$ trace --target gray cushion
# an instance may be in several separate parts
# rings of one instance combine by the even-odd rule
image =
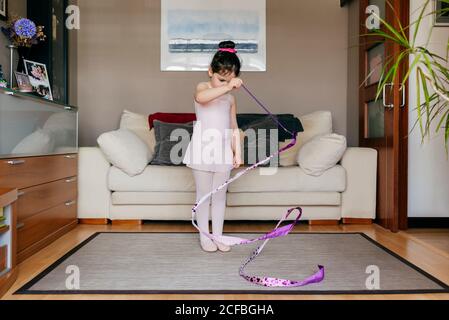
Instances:
[[[154,157],[150,164],[155,165],[181,166],[185,166],[182,162],[193,133],[193,126],[194,122],[184,123],[169,123],[156,120],[154,122],[154,127],[156,140],[155,153]],[[175,140],[173,141],[169,141],[173,132]],[[174,132],[176,129],[183,130]]]
[[[266,158],[279,150],[278,137],[278,125],[269,115],[248,123],[240,128],[245,132],[244,148],[244,152],[243,156],[245,165],[252,165]],[[279,164],[279,156],[277,155],[267,163],[260,167],[277,167]],[[276,130],[274,134],[272,134],[271,129]],[[261,128],[265,131],[258,132]],[[250,129],[255,130],[250,133]]]

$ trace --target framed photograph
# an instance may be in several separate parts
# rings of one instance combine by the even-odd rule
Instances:
[[[38,95],[44,98],[49,100],[53,100],[52,92],[51,89],[47,69],[45,64],[40,63],[28,60],[24,60],[25,67],[26,73],[29,77],[29,79],[34,90]]]
[[[0,0],[0,20],[4,20],[6,21],[8,17],[7,12],[8,6],[7,4],[8,0]]]
[[[237,0],[215,1],[193,0],[163,0],[161,4],[161,71],[207,71],[212,58],[218,49],[218,44],[225,40],[232,40],[236,45],[239,57],[243,60],[242,71],[266,72],[266,0]]]
[[[438,0],[434,0],[434,13],[435,11],[434,24],[436,26],[449,26],[449,3]],[[446,10],[445,12],[441,12],[442,10]]]
[[[28,75],[23,73],[17,72],[15,72],[15,75],[19,91],[24,92],[33,92],[33,86],[32,86]]]

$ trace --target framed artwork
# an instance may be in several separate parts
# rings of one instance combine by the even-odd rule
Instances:
[[[47,69],[45,64],[40,63],[28,60],[24,60],[25,67],[26,73],[29,77],[32,86],[35,92],[40,96],[44,98],[49,100],[53,100],[53,98],[49,80]]]
[[[207,71],[213,56],[218,49],[218,45],[221,41],[230,40],[236,43],[238,54],[242,61],[242,71],[266,71],[266,0],[207,0],[163,0],[161,4],[161,71]]]
[[[435,11],[434,20],[434,25],[437,26],[449,26],[449,3],[438,0],[434,0],[434,13]],[[443,13],[442,10],[446,10]]]
[[[7,20],[8,16],[7,12],[8,8],[8,0],[0,0],[0,20]]]
[[[33,88],[30,81],[29,77],[27,74],[21,73],[16,71],[15,74],[16,79],[19,91],[24,92],[33,92]]]

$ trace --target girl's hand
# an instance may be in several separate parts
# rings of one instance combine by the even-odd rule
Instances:
[[[243,81],[239,78],[232,78],[227,86],[230,91],[234,89],[234,88],[238,89],[239,88],[243,85]]]
[[[233,166],[235,169],[239,168],[242,164],[241,158],[240,155],[234,154],[233,161]]]

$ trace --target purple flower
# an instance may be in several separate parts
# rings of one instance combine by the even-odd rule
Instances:
[[[21,18],[15,22],[13,27],[16,34],[21,37],[30,39],[34,37],[36,35],[37,29],[35,23],[30,20],[25,18]]]

